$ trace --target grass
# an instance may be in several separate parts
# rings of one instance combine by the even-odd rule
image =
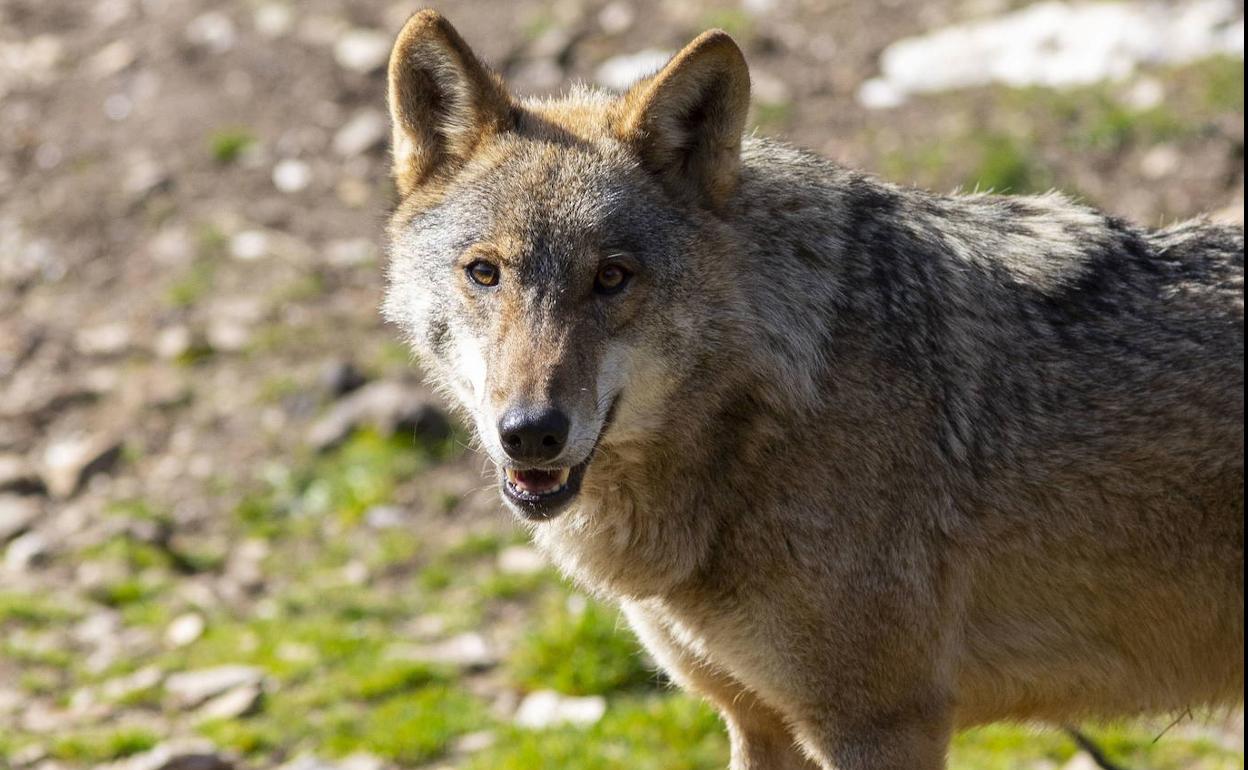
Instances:
[[[508,661],[513,680],[526,690],[551,689],[570,695],[602,694],[616,691],[653,688],[658,681],[657,674],[644,664],[639,644],[628,630],[618,610],[574,595],[573,600],[556,598],[548,601],[546,607],[538,614],[539,621],[533,631],[519,642]]]
[[[616,700],[600,722],[588,728],[564,727],[532,732],[515,729],[505,730],[495,748],[473,757],[465,770],[527,770],[538,767],[554,770],[720,770],[728,764],[727,740],[720,720],[710,708],[688,696],[672,694],[640,697],[630,696]]]
[[[222,165],[229,165],[234,163],[250,148],[256,144],[256,138],[248,130],[240,128],[231,128],[215,132],[209,139],[210,154],[214,161]]]
[[[145,728],[122,727],[81,731],[55,738],[48,752],[52,758],[78,764],[93,764],[113,761],[149,750],[160,742],[159,735]]]

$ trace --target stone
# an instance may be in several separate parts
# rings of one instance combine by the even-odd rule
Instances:
[[[357,113],[335,133],[332,142],[333,151],[344,157],[354,157],[368,152],[382,145],[389,135],[389,121],[379,110],[365,109]]]
[[[519,545],[505,547],[498,555],[497,560],[498,569],[503,573],[517,575],[530,575],[541,571],[546,568],[546,561],[539,552],[527,546]]]
[[[43,481],[33,463],[19,454],[0,453],[0,493],[12,493],[20,495],[28,495],[39,494],[45,491]]]
[[[163,678],[163,672],[155,666],[147,666],[127,675],[112,679],[101,685],[100,694],[106,699],[112,701],[122,700],[134,694],[158,686]]]
[[[219,11],[212,11],[200,15],[193,19],[187,26],[185,32],[187,40],[193,44],[202,47],[215,54],[224,54],[233,48],[237,40],[237,31],[233,22],[229,16]]]
[[[118,322],[113,322],[80,328],[75,334],[74,341],[76,350],[84,355],[101,356],[113,356],[125,352],[131,344],[132,336],[129,328],[126,324]]]
[[[365,524],[369,527],[376,530],[395,529],[403,528],[410,523],[406,509],[399,506],[387,505],[378,505],[367,510],[364,517]]]
[[[191,330],[186,325],[176,325],[161,329],[156,335],[153,344],[154,353],[160,358],[168,360],[179,358],[188,352],[192,347],[194,340]]]
[[[263,680],[263,672],[256,667],[241,665],[226,665],[217,667],[176,673],[171,675],[166,679],[164,689],[181,708],[194,707],[231,689],[252,685],[259,686]]]
[[[320,383],[326,394],[331,398],[338,398],[356,390],[368,382],[366,377],[350,360],[336,360],[329,362],[323,367],[319,377]]]
[[[435,664],[449,665],[471,670],[484,670],[497,664],[499,659],[492,647],[480,634],[473,632],[466,632],[440,642],[408,649],[403,657]]]
[[[5,550],[4,567],[11,572],[22,572],[46,562],[51,553],[50,547],[45,537],[37,531],[30,531],[17,537],[10,542]]]
[[[232,719],[253,714],[259,709],[263,699],[263,687],[257,683],[238,686],[210,699],[201,706],[196,712],[196,717],[207,720]]]
[[[423,438],[440,439],[449,435],[450,425],[445,415],[427,392],[403,382],[388,380],[382,380],[367,384],[339,401],[321,418],[312,425],[307,435],[308,443],[318,451],[326,451],[340,444],[357,428],[368,425],[387,435],[410,431]]]
[[[606,35],[616,35],[627,31],[632,27],[636,19],[636,10],[633,5],[622,0],[616,0],[604,6],[597,16],[599,26]]]
[[[255,261],[270,255],[272,249],[271,238],[265,231],[256,229],[247,229],[234,234],[229,241],[229,252],[234,259],[245,262]]]
[[[29,498],[12,495],[0,495],[0,545],[4,544],[27,531],[41,515],[41,507],[36,501]]]
[[[283,193],[292,194],[305,190],[312,182],[312,169],[306,162],[296,159],[285,159],[278,162],[273,168],[272,179],[276,188]]]
[[[329,242],[326,247],[324,253],[325,262],[334,267],[347,268],[363,266],[374,264],[380,256],[380,251],[374,240],[367,238],[350,238],[346,239],[337,239]]]
[[[119,440],[105,435],[77,435],[59,439],[49,444],[45,450],[43,459],[42,476],[51,496],[58,498],[67,498],[77,493],[92,475],[110,472],[121,458],[123,445]]]
[[[166,642],[173,647],[183,647],[192,643],[201,637],[206,627],[205,621],[202,615],[193,611],[177,616],[166,628],[164,636]]]
[[[598,84],[615,91],[624,91],[639,80],[655,73],[661,69],[672,56],[673,51],[656,49],[646,49],[635,53],[619,55],[606,60],[595,71],[595,79]]]
[[[392,42],[389,36],[375,30],[367,29],[352,29],[341,36],[336,42],[333,50],[335,61],[343,68],[356,73],[367,74],[380,70],[388,61]]]
[[[550,690],[532,692],[522,700],[513,720],[517,726],[528,729],[542,729],[559,724],[569,724],[582,727],[594,724],[605,715],[607,705],[605,698],[598,696],[575,697],[565,696]]]

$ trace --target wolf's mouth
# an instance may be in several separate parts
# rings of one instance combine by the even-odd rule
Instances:
[[[612,423],[618,401],[618,395],[613,399],[593,447],[585,459],[575,466],[550,468],[526,468],[504,467],[501,482],[504,499],[525,518],[534,521],[544,521],[557,517],[579,493],[585,473],[593,459],[599,444]]]
[[[550,469],[528,469],[506,468],[502,486],[505,499],[525,517],[531,520],[546,520],[558,515],[579,492],[584,473],[589,464],[590,457],[576,466]]]

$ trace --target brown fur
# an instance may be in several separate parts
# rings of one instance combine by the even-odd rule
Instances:
[[[678,683],[711,699],[728,722],[735,770],[939,770],[953,730],[1001,719],[1067,721],[1237,704],[1243,693],[1243,232],[1197,222],[1149,233],[1060,198],[943,197],[894,187],[772,142],[741,138],[749,94],[744,59],[725,33],[708,33],[620,98],[584,91],[549,102],[513,100],[440,16],[422,11],[401,32],[389,72],[401,203],[393,219],[388,316],[403,328],[430,372],[470,417],[490,458],[505,467],[495,421],[517,400],[559,405],[575,426],[561,463],[588,467],[573,503],[530,522],[536,541],[569,576],[621,605],[646,647]],[[623,257],[635,272],[628,290],[607,299],[592,293],[597,269]],[[499,286],[485,290],[465,280],[464,267],[482,255],[501,269]]]

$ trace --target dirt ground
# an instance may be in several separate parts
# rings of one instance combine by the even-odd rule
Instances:
[[[430,575],[465,555],[476,581],[489,568],[522,583],[534,571],[464,438],[417,383],[416,368],[379,317],[383,260],[379,232],[395,195],[387,174],[383,65],[391,37],[419,3],[341,0],[0,0],[0,651],[0,765],[54,770],[145,756],[168,740],[207,736],[241,763],[259,766],[289,761],[316,738],[278,738],[255,749],[230,725],[265,709],[252,703],[200,730],[167,684],[176,668],[227,659],[196,651],[214,629],[273,616],[309,576],[294,567],[306,561],[385,601],[422,589],[435,598],[417,608],[422,618],[467,601],[492,648],[525,633],[533,592],[566,591],[533,585],[481,601]],[[708,26],[724,26],[742,43],[754,72],[756,128],[897,181],[943,190],[981,186],[1016,192],[1063,189],[1148,226],[1213,211],[1243,220],[1243,60],[1141,71],[1128,80],[1066,93],[993,88],[919,98],[893,110],[866,110],[854,95],[879,70],[879,53],[898,38],[1020,6],[1007,0],[754,0],[745,3],[574,0],[493,2],[439,4],[473,46],[523,93],[555,93],[575,80],[593,81],[613,57],[648,49],[672,51]],[[1211,752],[1157,760],[1159,767],[1242,767],[1242,716],[1186,729]],[[364,739],[329,754],[368,750],[383,766],[457,762],[479,750],[462,739],[489,731],[461,729],[427,753],[389,753]],[[464,685],[501,721],[524,693],[488,654]],[[420,534],[406,561],[363,558],[388,548],[387,515]],[[350,511],[331,526],[308,528],[298,514],[306,509]],[[408,619],[386,626],[408,642],[441,637]],[[160,670],[129,690],[117,683],[154,661]],[[1060,751],[1014,766],[1039,767],[1076,761]],[[339,562],[321,558],[325,543],[347,549]],[[171,629],[180,619],[190,642]]]

